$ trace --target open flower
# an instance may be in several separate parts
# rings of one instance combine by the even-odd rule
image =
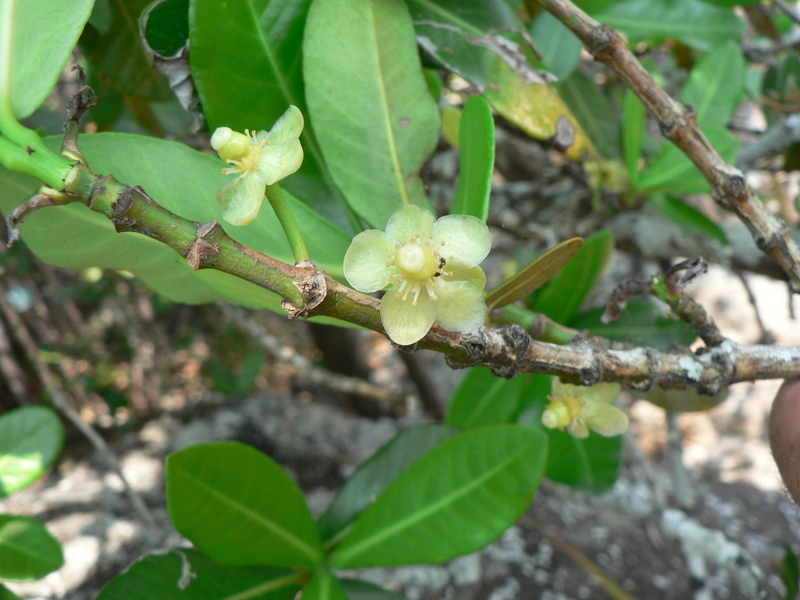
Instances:
[[[552,393],[548,397],[550,401],[542,415],[542,424],[549,428],[567,429],[572,436],[579,438],[587,438],[590,429],[605,437],[612,437],[624,433],[628,427],[628,419],[624,412],[612,404],[619,397],[620,387],[618,383],[603,383],[592,386],[584,387],[564,384],[557,377],[552,383]]]
[[[304,120],[301,112],[296,106],[290,106],[269,131],[251,132],[247,129],[243,134],[224,127],[217,128],[211,138],[211,145],[231,167],[223,169],[223,173],[238,175],[235,179],[224,186],[217,195],[220,204],[228,207],[222,218],[234,225],[247,225],[255,219],[261,207],[267,185],[271,185],[297,171],[303,160],[303,150],[298,138],[303,130]]]
[[[430,212],[413,205],[405,205],[390,218],[385,233],[377,230],[366,230],[354,238],[344,258],[344,274],[349,283],[358,291],[369,293],[389,288],[381,301],[380,313],[383,325],[390,339],[401,345],[413,344],[425,336],[435,320],[447,330],[464,332],[477,330],[482,324],[487,310],[482,294],[486,281],[485,275],[478,265],[487,255],[491,246],[490,234],[485,223],[476,217],[457,214],[445,216],[436,220]]]

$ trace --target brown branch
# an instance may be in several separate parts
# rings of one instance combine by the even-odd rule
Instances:
[[[734,212],[748,228],[758,247],[780,265],[789,278],[794,292],[800,292],[800,250],[791,238],[785,225],[768,212],[748,184],[742,172],[726,162],[712,146],[697,125],[695,112],[692,107],[674,100],[658,85],[631,52],[624,37],[612,28],[596,21],[568,0],[536,0],[563,22],[582,41],[589,52],[599,61],[612,68],[645,105],[656,120],[663,135],[670,140],[690,158],[711,186],[713,199],[723,207]]]

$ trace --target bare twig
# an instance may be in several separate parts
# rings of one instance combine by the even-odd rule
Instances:
[[[0,312],[12,328],[16,339],[23,348],[28,359],[33,366],[40,380],[50,396],[52,403],[87,439],[107,462],[111,468],[119,477],[134,507],[146,523],[155,529],[157,523],[141,497],[131,486],[123,473],[120,465],[112,451],[101,436],[88,424],[81,418],[79,414],[72,406],[67,396],[58,385],[50,370],[39,357],[37,346],[20,317],[5,299],[5,288],[0,283]]]
[[[2,320],[0,320],[0,372],[4,377],[7,385],[18,405],[23,406],[31,403],[24,382],[24,374],[14,358],[10,340],[7,334],[5,326]]]
[[[790,6],[783,0],[773,0],[773,3],[788,16],[797,23],[800,24],[800,17],[794,8]]]
[[[781,119],[773,125],[756,140],[743,146],[737,157],[737,167],[746,170],[752,168],[758,159],[780,152],[800,141],[800,112]]]
[[[536,0],[563,22],[582,41],[589,52],[598,60],[609,66],[643,102],[660,127],[661,132],[689,157],[710,185],[715,201],[723,207],[733,211],[748,228],[758,247],[778,263],[788,276],[794,291],[800,293],[800,249],[790,237],[787,227],[767,211],[748,184],[742,172],[726,162],[713,147],[697,125],[695,112],[692,107],[674,100],[658,85],[631,52],[624,37],[612,28],[596,21],[568,0]]]
[[[402,396],[401,392],[385,389],[360,379],[321,369],[293,349],[283,345],[262,326],[253,319],[242,309],[220,303],[219,307],[222,312],[241,329],[245,331],[267,352],[278,360],[290,364],[298,369],[299,376],[314,384],[326,387],[340,393],[355,394],[374,401],[385,403],[394,403],[400,400]]]

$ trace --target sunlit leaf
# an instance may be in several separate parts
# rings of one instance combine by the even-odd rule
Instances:
[[[64,441],[64,428],[57,414],[50,408],[32,405],[15,409],[0,416],[0,498],[8,495],[26,487],[44,473],[59,455]]]
[[[0,515],[0,580],[20,580],[37,579],[61,567],[64,561],[61,545],[47,530],[41,522],[33,518],[13,515]]]
[[[492,113],[486,101],[480,96],[475,95],[469,98],[465,105],[459,124],[460,171],[459,180],[451,213],[471,215],[486,221],[488,217],[495,152],[495,131]]]

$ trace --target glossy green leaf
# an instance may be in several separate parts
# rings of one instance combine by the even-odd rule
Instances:
[[[664,305],[651,301],[634,299],[629,302],[620,319],[608,324],[601,323],[600,318],[604,310],[602,307],[585,312],[569,322],[569,326],[579,329],[586,329],[593,335],[626,342],[640,346],[647,346],[664,351],[675,345],[687,346],[693,343],[697,335],[681,321],[669,315]]]
[[[608,438],[590,432],[589,438],[579,439],[574,437],[567,432],[545,428],[541,424],[541,415],[549,400],[553,377],[536,373],[523,395],[523,404],[528,407],[520,416],[520,423],[541,429],[547,434],[549,451],[545,476],[552,480],[592,492],[600,492],[612,486],[616,480],[621,465],[623,445],[623,436]]]
[[[441,562],[478,550],[498,537],[524,513],[533,497],[544,468],[546,453],[546,437],[541,431],[514,425],[494,425],[467,431],[447,440],[416,462],[397,478],[359,518],[353,528],[331,555],[331,564],[337,568]]]
[[[167,246],[138,234],[129,233],[117,234],[109,220],[79,204],[39,210],[27,218],[21,229],[24,241],[42,260],[66,268],[98,267],[129,270],[165,296],[176,302],[201,303],[224,299],[244,306],[266,308],[281,312],[278,296],[255,285],[221,272],[210,270],[192,271],[184,259]],[[220,218],[223,210],[217,203],[215,192],[231,178],[221,174],[222,162],[179,143],[145,137],[111,133],[82,136],[81,147],[95,173],[113,173],[120,181],[139,184],[161,205],[188,219],[204,222]],[[342,260],[351,238],[340,229],[288,194],[289,201],[314,260],[332,276],[342,278]],[[278,259],[293,263],[292,253],[276,217],[266,202],[256,221],[247,227],[224,226],[236,240]],[[34,180],[0,168],[0,210],[6,214],[38,188]]]
[[[151,49],[163,57],[172,57],[180,53],[189,43],[189,0],[156,0],[149,5],[142,16],[142,33]]]
[[[495,128],[491,110],[485,99],[476,95],[469,98],[465,105],[459,124],[460,171],[459,180],[451,213],[471,215],[486,221],[488,217],[495,153]]]
[[[22,600],[18,596],[1,583],[0,584],[0,600]]]
[[[318,571],[313,578],[309,585],[304,589],[302,599],[305,600],[349,600],[348,596],[337,578],[328,571]]]
[[[618,158],[620,154],[620,137],[618,120],[603,88],[594,82],[581,71],[577,69],[565,80],[557,84],[562,98],[566,104],[575,116],[594,145],[604,158],[611,159]]]
[[[139,34],[139,18],[143,10],[150,4],[150,0],[110,0],[112,15],[111,29],[104,34],[91,27],[86,28],[80,42],[80,47],[89,61],[92,69],[100,75],[105,83],[121,94],[148,100],[163,100],[169,97],[171,93],[166,77],[152,68],[150,53],[145,49]]]
[[[200,552],[187,548],[174,548],[147,555],[136,562],[104,587],[96,600],[232,600],[236,597],[251,600],[292,600],[300,588],[295,577],[290,577],[291,571],[264,566],[250,567],[234,567],[221,565]]]
[[[383,229],[390,216],[406,203],[430,206],[417,172],[436,146],[440,122],[438,108],[428,92],[417,51],[411,19],[403,0],[315,0],[309,12],[303,49],[303,68],[309,113],[316,130],[323,153],[334,179],[352,208],[373,226]]]
[[[90,15],[93,4],[93,0],[61,0],[57,2],[40,2],[20,0],[16,2],[12,56],[12,107],[17,118],[22,119],[33,113],[47,98],[61,74]]]
[[[355,472],[342,486],[328,509],[319,519],[317,525],[322,539],[326,542],[338,535],[349,525],[402,473],[412,464],[458,431],[453,427],[437,424],[426,424],[407,429],[401,432],[358,468]]]
[[[621,31],[631,44],[646,41],[658,42],[668,38],[673,38],[699,51],[709,51],[729,40],[738,38],[744,28],[744,24],[731,10],[715,6],[699,0],[663,0],[656,2],[649,0],[621,0],[612,4],[601,13],[594,15],[596,19]]]
[[[559,20],[549,12],[541,11],[532,22],[529,30],[531,37],[540,53],[542,61],[549,71],[560,80],[567,78],[578,66],[583,46],[581,41]]]
[[[245,0],[221,3],[216,0],[190,0],[190,34],[192,74],[210,129],[226,125],[237,131],[252,130],[268,130],[290,105],[296,105],[308,117],[303,84],[301,49],[307,15],[311,0]],[[326,217],[339,221],[347,220],[350,212],[326,168],[318,142],[314,134],[314,123],[307,121],[300,139],[305,152],[303,165],[299,171],[280,184]]]
[[[647,116],[645,106],[629,88],[625,93],[623,112],[622,138],[625,163],[632,186],[636,188],[639,175],[639,164],[642,154],[643,137],[645,133],[645,128]]]
[[[450,425],[464,429],[487,425],[513,422],[519,410],[521,392],[527,381],[527,376],[521,375],[509,380],[494,376],[488,367],[473,367],[461,382],[451,398],[445,421]]]
[[[673,144],[668,143],[645,171],[641,173],[637,186],[639,192],[651,194],[658,192],[670,192],[682,194],[708,193],[710,189],[709,184],[689,158]],[[725,128],[720,127],[702,130],[712,146],[719,152],[723,159],[734,164],[741,142],[737,137]]]
[[[558,274],[579,252],[584,243],[583,238],[572,238],[547,251],[523,269],[500,285],[487,295],[486,302],[489,312],[493,310],[524,299]]]
[[[350,600],[408,600],[404,595],[397,592],[391,591],[363,581],[348,579],[341,579],[340,582]]]
[[[693,107],[696,112],[698,124],[702,128],[727,127],[744,93],[746,63],[737,43],[730,41],[721,45],[700,60],[691,72],[680,94],[680,99]]]
[[[0,416],[0,499],[26,487],[44,473],[59,455],[64,441],[64,428],[59,418],[51,408],[31,405],[15,409]]]
[[[175,528],[215,561],[228,565],[269,564],[279,566],[315,565],[322,559],[323,552],[318,533],[301,490],[277,463],[256,449],[238,442],[221,442],[193,446],[172,454],[167,458],[166,481],[168,509]]]
[[[727,237],[721,227],[697,209],[687,204],[682,200],[661,194],[654,194],[649,197],[649,202],[665,216],[682,227],[699,232],[725,245],[729,244]]]
[[[38,579],[61,567],[64,561],[61,545],[47,530],[43,524],[34,518],[11,515],[0,515],[0,580],[19,580]]]
[[[583,246],[571,261],[540,292],[534,299],[533,310],[543,313],[559,323],[567,323],[578,311],[586,299],[602,277],[614,250],[614,237],[608,230],[600,230],[588,238]]]
[[[496,56],[490,49],[479,43],[478,39],[491,33],[519,28],[520,24],[509,5],[504,0],[486,0],[470,3],[459,0],[407,0],[412,15],[418,43],[425,53],[435,59],[442,67],[457,74],[474,83],[484,85],[488,82],[490,72]]]

